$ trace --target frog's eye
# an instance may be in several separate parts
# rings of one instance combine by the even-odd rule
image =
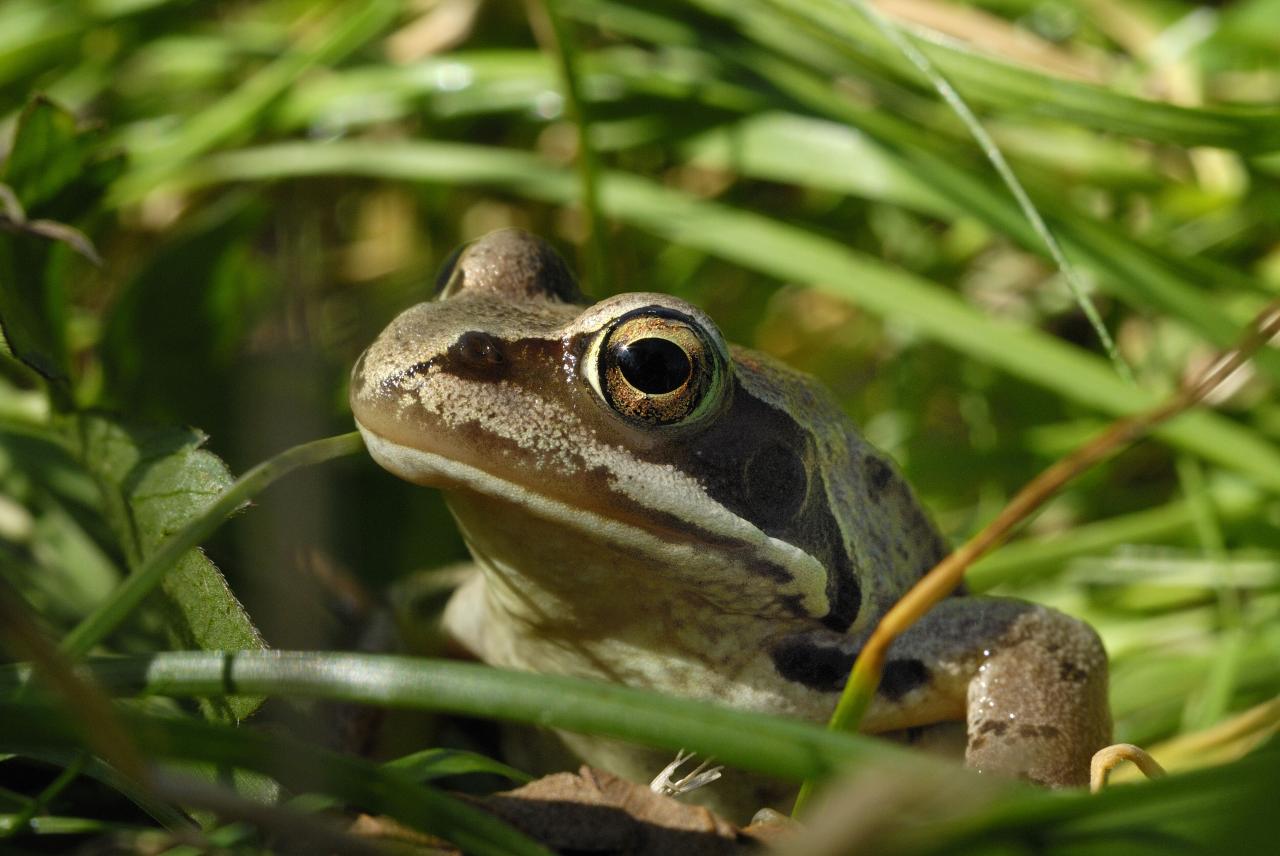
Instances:
[[[708,412],[721,398],[726,384],[726,364],[721,349],[708,333],[692,319],[666,308],[650,307],[623,315],[599,337],[588,356],[588,376],[594,389],[613,410],[630,421],[651,425],[684,424]]]

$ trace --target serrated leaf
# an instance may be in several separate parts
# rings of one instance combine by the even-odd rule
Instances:
[[[234,482],[226,465],[215,455],[201,447],[207,438],[195,429],[127,426],[101,416],[80,416],[69,429],[73,450],[98,482],[103,495],[104,512],[132,569],[136,569],[161,543],[207,507]],[[152,602],[162,611],[167,631],[175,648],[211,650],[255,650],[267,647],[215,564],[200,549],[192,549],[168,572]],[[213,719],[241,719],[261,704],[258,698],[233,697],[222,700],[202,700],[205,715]]]

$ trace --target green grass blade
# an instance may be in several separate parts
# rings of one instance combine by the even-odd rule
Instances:
[[[993,191],[986,180],[936,150],[927,132],[879,111],[848,102],[833,94],[828,79],[760,50],[744,50],[737,55],[744,68],[750,68],[808,108],[859,128],[879,143],[888,158],[900,161],[900,169],[912,173],[950,203],[954,209],[976,217],[1035,252],[1044,253],[1043,241],[1007,196]],[[1034,197],[1063,240],[1069,257],[1078,258],[1100,275],[1101,284],[1132,305],[1151,307],[1175,315],[1207,339],[1223,348],[1233,344],[1241,328],[1202,290],[1201,285],[1175,273],[1173,264],[1164,264],[1109,225],[1093,222],[1060,204],[1046,205],[1044,192]],[[1260,353],[1259,364],[1280,379],[1280,354]]]
[[[280,778],[284,783],[309,791],[329,792],[376,813],[385,813],[414,828],[450,840],[469,853],[549,856],[549,852],[485,811],[417,783],[405,775],[374,763],[296,741],[282,734],[267,734],[248,729],[219,728],[183,718],[148,716],[132,711],[122,713],[122,718],[141,746],[153,756],[247,769]],[[11,724],[0,737],[0,746],[17,752],[61,750],[77,745],[76,733],[62,713],[44,706],[0,701],[0,715]]]
[[[193,652],[162,653],[146,657],[95,659],[86,664],[93,678],[109,691],[182,697],[239,694],[310,698],[496,718],[613,737],[675,751],[684,748],[715,757],[724,763],[792,780],[827,776],[847,764],[890,760],[896,764],[916,765],[922,772],[946,769],[941,762],[865,736],[830,732],[815,724],[583,679],[501,670],[478,664],[387,655],[274,651],[225,653]],[[25,683],[16,667],[0,668],[0,692]]]
[[[1196,512],[1191,501],[1181,500],[1158,507],[1102,521],[1075,526],[1060,535],[1020,540],[1007,544],[977,562],[966,575],[966,583],[975,591],[987,591],[999,585],[1015,585],[1043,578],[1046,572],[1061,567],[1074,558],[1105,553],[1114,548],[1127,544],[1154,542],[1186,536],[1193,527]],[[1246,520],[1256,515],[1265,503],[1266,495],[1242,483],[1228,482],[1207,489],[1208,495],[1220,520],[1226,522]]]
[[[1189,108],[1125,95],[1106,87],[1060,78],[983,54],[954,41],[942,39],[923,29],[911,37],[923,54],[972,101],[985,107],[1034,116],[1049,116],[1092,128],[1180,146],[1212,146],[1259,154],[1280,149],[1280,111],[1273,107],[1245,108]],[[819,61],[838,54],[862,63],[870,58],[910,82],[917,73],[889,41],[842,0],[790,0],[785,4],[766,0],[762,3],[737,0],[696,0],[697,6],[735,21],[750,38],[768,41],[772,33],[787,31],[825,47],[809,54]]]
[[[566,104],[577,133],[577,165],[581,189],[580,203],[589,227],[587,250],[588,293],[601,293],[607,280],[606,261],[608,257],[606,226],[600,211],[598,187],[598,158],[592,140],[588,111],[583,94],[579,70],[580,52],[570,23],[564,20],[559,10],[558,0],[544,0],[544,7],[555,37],[555,50]]]
[[[1059,243],[998,146],[960,94],[907,35],[869,3],[851,0],[851,5],[904,55],[924,76],[966,127],[1005,185],[1067,282],[1073,298],[1092,327],[1109,359],[1123,379],[1134,382],[1132,371],[1122,357],[1096,308],[1086,292],[1084,284],[1074,266],[1068,261]]]
[[[183,120],[177,130],[135,150],[133,154],[136,167],[115,186],[112,201],[118,205],[136,202],[169,173],[191,159],[229,140],[240,138],[269,106],[309,69],[335,63],[379,34],[399,12],[399,4],[393,0],[334,3],[329,13],[335,23],[324,35],[277,59],[253,75],[236,89],[196,115]]]
[[[1130,414],[1154,406],[1157,398],[1118,379],[1104,361],[1036,330],[987,317],[944,288],[821,236],[759,214],[699,200],[634,175],[607,171],[602,177],[602,209],[609,215],[659,235],[673,243],[691,247],[780,279],[808,283],[882,317],[908,324],[920,333],[968,355],[1084,405],[1112,415]],[[352,142],[321,145],[283,144],[214,156],[184,177],[189,184],[337,174],[372,176],[395,180],[495,185],[538,200],[563,204],[576,197],[575,176],[522,152],[461,144]],[[1158,429],[1156,435],[1201,457],[1240,472],[1272,490],[1280,491],[1280,451],[1256,433],[1212,412],[1192,412]]]

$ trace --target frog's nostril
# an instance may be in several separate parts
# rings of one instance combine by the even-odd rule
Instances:
[[[487,334],[479,332],[469,332],[462,335],[453,348],[454,354],[475,367],[488,366],[501,364],[504,360],[500,344],[495,338]]]
[[[498,338],[479,331],[470,331],[461,335],[449,348],[445,359],[440,366],[443,371],[461,376],[484,379],[495,379],[510,369],[503,343]]]

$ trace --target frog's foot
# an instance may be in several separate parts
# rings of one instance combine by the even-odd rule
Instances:
[[[1110,742],[1111,726],[1107,697],[1107,662],[1100,640],[1089,626],[1051,609],[1021,601],[999,598],[955,597],[942,602],[894,642],[889,651],[880,685],[861,726],[871,733],[897,732],[949,722],[966,723],[965,764],[978,770],[1058,786],[1088,785],[1091,756]],[[782,676],[818,692],[839,693],[860,644],[848,636],[818,631],[779,639],[770,650],[775,667]]]
[[[694,758],[693,754],[680,750],[676,758],[661,771],[650,783],[650,791],[674,797],[694,791],[719,779],[723,770],[722,766],[710,767],[712,759],[705,759],[692,771],[678,780],[671,780],[675,773],[685,762]]]
[[[1089,782],[1089,764],[1095,752],[1111,740],[1111,714],[1107,704],[1107,657],[1093,628],[1054,610],[1008,600],[974,598],[951,601],[952,625],[976,624],[980,655],[951,661],[957,665],[968,663],[974,670],[969,680],[965,719],[968,723],[969,741],[964,762],[975,769],[1011,775],[1055,787],[1080,786]]]
[[[967,725],[966,765],[982,771],[1026,779],[1050,786],[1083,786],[1089,782],[1090,762],[1094,752],[1111,742],[1111,723],[1107,698],[1107,660],[1099,638],[1089,626],[1057,611],[1017,600],[998,598],[956,597],[941,603],[891,646],[885,675],[893,680],[877,698],[866,724],[873,731],[877,717],[893,728],[927,723],[915,721],[915,710],[937,715],[950,709],[962,716]]]

